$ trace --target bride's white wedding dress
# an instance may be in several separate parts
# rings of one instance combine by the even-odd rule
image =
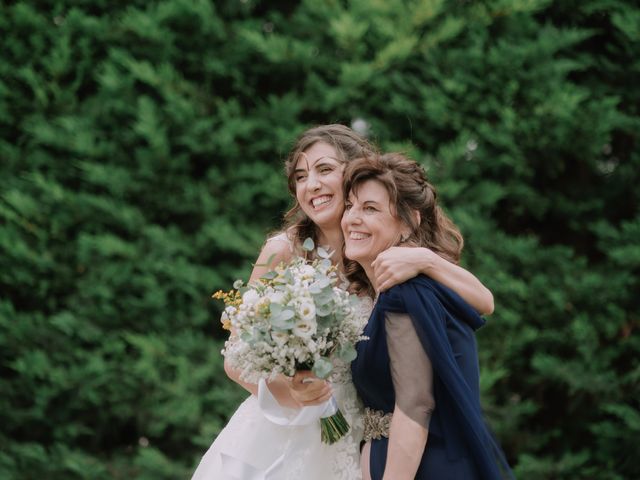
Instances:
[[[319,420],[306,425],[296,426],[284,426],[274,423],[266,417],[256,396],[252,395],[242,403],[203,457],[191,480],[361,480],[361,474],[359,461],[363,427],[362,407],[351,379],[350,364],[335,367],[330,379],[338,405],[352,428],[345,436],[332,445],[322,443]],[[371,302],[367,299],[359,303],[364,326],[372,308]],[[296,411],[289,409],[281,409],[284,414],[294,415]]]

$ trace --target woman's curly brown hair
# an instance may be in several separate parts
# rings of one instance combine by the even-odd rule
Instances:
[[[345,169],[343,183],[346,198],[350,192],[357,194],[358,187],[365,181],[374,180],[383,185],[389,194],[391,213],[410,228],[412,234],[401,243],[408,246],[416,246],[429,248],[445,259],[458,264],[464,243],[462,235],[456,226],[445,214],[438,204],[436,188],[428,182],[424,169],[418,164],[400,153],[389,153],[380,155],[371,155],[350,162]],[[345,272],[355,292],[366,292],[373,297],[374,290],[362,267],[356,262],[345,258]]]

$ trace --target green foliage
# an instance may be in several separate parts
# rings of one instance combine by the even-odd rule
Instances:
[[[465,264],[494,292],[497,309],[479,336],[486,412],[519,476],[524,479],[626,479],[640,476],[634,457],[640,425],[640,319],[640,216],[639,7],[621,0],[551,1],[545,0],[377,0],[274,2],[185,0],[56,2],[4,2],[0,9],[0,269],[0,478],[186,478],[244,394],[224,376],[219,352],[223,338],[209,294],[247,276],[266,233],[276,228],[289,200],[281,163],[297,133],[314,124],[365,120],[370,136],[385,149],[403,149],[424,164],[467,241]]]

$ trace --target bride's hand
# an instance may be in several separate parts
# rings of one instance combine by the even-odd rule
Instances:
[[[392,247],[380,253],[372,264],[374,274],[378,290],[384,291],[413,277],[424,271],[431,262],[431,258],[436,253],[426,248],[398,247]]]
[[[310,371],[298,371],[291,380],[290,387],[290,391],[292,398],[302,406],[310,406],[322,404],[331,398],[332,393],[332,388],[328,382],[317,377]]]

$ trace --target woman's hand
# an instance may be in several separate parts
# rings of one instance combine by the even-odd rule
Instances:
[[[372,264],[377,290],[384,291],[422,273],[441,283],[456,292],[480,314],[491,314],[494,310],[494,302],[492,293],[475,276],[465,269],[446,260],[428,248],[420,247],[392,247],[380,253]]]
[[[291,380],[290,389],[291,397],[295,400],[302,406],[308,406],[319,405],[330,399],[333,392],[329,383],[315,376],[311,371],[306,370],[304,371],[298,371]]]
[[[372,264],[374,271],[376,286],[379,291],[384,291],[407,280],[427,271],[432,262],[432,256],[437,255],[428,248],[392,247],[379,254]]]

